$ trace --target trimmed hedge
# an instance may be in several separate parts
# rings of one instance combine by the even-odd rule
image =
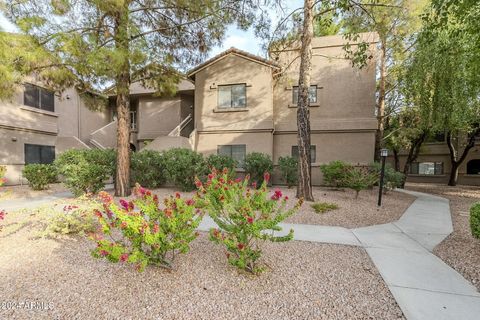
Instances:
[[[165,169],[167,176],[167,180],[173,183],[184,191],[190,191],[195,188],[194,181],[196,176],[199,177],[206,175],[206,166],[202,155],[189,149],[181,148],[173,148],[163,153],[165,161]]]
[[[115,174],[115,165],[116,155],[115,150],[111,149],[104,150],[98,149],[86,149],[82,150],[72,149],[61,154],[55,161],[58,173],[64,177],[64,183],[67,187],[75,196],[79,196],[85,193],[96,193],[105,188],[105,181]]]
[[[346,163],[342,161],[337,160],[331,162],[327,164],[321,165],[320,168],[323,174],[323,178],[324,184],[328,186],[337,188],[341,188],[345,187],[345,182],[348,172],[354,167],[350,164]]]
[[[50,164],[26,164],[22,172],[24,177],[28,180],[29,186],[34,190],[43,190],[48,189],[48,184],[56,182],[57,178],[57,174],[56,170],[54,166]]]
[[[143,150],[143,151],[132,153],[131,160],[131,175],[133,184],[138,183],[143,187],[152,188],[158,188],[166,182],[165,163],[165,158],[160,152],[151,150]]]
[[[287,185],[289,188],[295,185],[297,185],[298,181],[298,161],[297,159],[290,156],[285,156],[287,157],[280,157],[278,160],[278,164],[280,172],[282,179]]]
[[[478,239],[480,239],[480,202],[478,202],[473,205],[470,209],[470,225],[473,238],[474,237]]]

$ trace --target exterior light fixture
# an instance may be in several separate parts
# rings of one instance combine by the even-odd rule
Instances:
[[[383,188],[384,184],[385,166],[386,158],[388,155],[388,149],[382,149],[380,150],[381,162],[381,168],[379,186],[378,205],[379,206],[381,206],[382,200]]]

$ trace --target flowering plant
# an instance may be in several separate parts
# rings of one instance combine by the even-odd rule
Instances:
[[[142,272],[149,263],[170,269],[177,253],[185,253],[189,251],[189,245],[198,235],[195,231],[202,218],[200,210],[195,208],[195,202],[191,199],[184,199],[178,193],[163,200],[164,208],[160,208],[158,197],[137,184],[134,190],[136,199],[132,201],[120,200],[120,206],[114,203],[113,199],[107,192],[102,192],[98,195],[103,203],[103,212],[99,210],[95,211],[101,225],[101,233],[92,235],[92,239],[96,241],[97,247],[93,250],[92,255],[98,258],[105,258],[112,262],[126,262],[136,264],[137,269]],[[113,238],[120,234],[124,237],[118,240]]]
[[[5,219],[5,215],[8,213],[4,210],[0,210],[0,221],[4,220]],[[0,224],[0,231],[2,230],[2,226]]]
[[[255,274],[262,272],[264,268],[257,263],[262,253],[262,246],[265,241],[279,242],[288,241],[293,238],[293,229],[286,236],[274,236],[275,231],[281,231],[280,223],[295,212],[301,205],[304,200],[300,199],[292,209],[285,210],[288,197],[283,197],[281,190],[277,190],[271,195],[267,187],[270,177],[268,173],[265,174],[263,182],[259,189],[249,188],[249,178],[232,180],[229,178],[228,169],[221,172],[213,171],[208,177],[208,181],[204,184],[196,178],[196,185],[198,189],[198,201],[208,212],[211,218],[215,221],[219,228],[210,229],[210,239],[216,243],[223,244],[226,248],[226,253],[229,263],[239,268]]]

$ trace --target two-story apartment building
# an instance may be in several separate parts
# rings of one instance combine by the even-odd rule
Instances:
[[[271,52],[271,60],[266,59],[232,48],[210,59],[189,72],[188,77],[195,82],[195,110],[193,148],[199,152],[206,154],[217,153],[228,154],[242,163],[247,153],[260,152],[270,155],[276,165],[279,157],[297,154],[297,136],[296,109],[298,93],[299,60],[299,49],[294,47],[280,52]],[[375,107],[375,59],[371,59],[366,67],[360,70],[352,68],[350,60],[345,59],[343,46],[345,42],[342,36],[331,36],[312,39],[313,50],[310,100],[311,142],[312,146],[313,184],[321,184],[321,175],[318,165],[334,160],[341,160],[356,164],[365,165],[373,161],[375,132],[376,128]],[[370,43],[370,48],[373,53],[377,39],[374,33],[366,33],[358,40]]]
[[[174,97],[160,97],[152,90],[135,83],[131,87],[131,150],[136,151],[144,149],[164,150],[173,147],[190,148],[206,155],[214,153],[227,154],[238,160],[240,172],[246,154],[254,151],[269,154],[276,165],[280,156],[297,155],[297,131],[296,120],[299,66],[299,48],[292,47],[285,50],[270,53],[271,59],[265,59],[237,49],[232,48],[206,61],[188,72],[187,78],[179,83],[177,93]],[[313,175],[314,184],[321,184],[319,165],[334,160],[341,160],[360,165],[365,165],[373,161],[376,124],[375,111],[375,58],[371,59],[364,69],[352,68],[350,60],[346,59],[343,48],[345,41],[342,36],[329,36],[313,39],[312,72],[310,94],[310,110]],[[67,90],[60,95],[50,92],[34,81],[27,81],[26,87],[21,88],[13,101],[0,103],[0,129],[3,137],[1,163],[8,165],[8,179],[11,184],[20,183],[23,164],[37,162],[50,162],[57,153],[69,148],[116,148],[116,121],[113,92],[107,91],[110,96],[110,106],[104,110],[94,111],[88,109],[74,89]],[[369,43],[373,58],[377,39],[374,33],[364,33],[359,40]],[[275,182],[280,181],[274,176]]]

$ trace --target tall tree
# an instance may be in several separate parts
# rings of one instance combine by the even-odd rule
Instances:
[[[51,54],[60,61],[42,66],[38,69],[54,69],[61,70],[51,77],[54,82],[63,77],[72,76],[75,84],[82,91],[103,88],[110,83],[114,85],[116,97],[117,123],[117,167],[115,183],[116,196],[128,196],[130,192],[130,160],[129,137],[130,84],[139,81],[144,85],[156,89],[159,94],[173,94],[181,75],[178,70],[195,64],[204,59],[209,49],[221,41],[227,24],[236,21],[240,27],[247,28],[255,21],[266,22],[264,14],[257,15],[258,4],[256,0],[210,0],[194,1],[171,0],[6,0],[6,14],[25,33],[30,35]],[[261,30],[260,23],[256,30]]]
[[[374,159],[379,160],[379,150],[384,146],[384,140],[385,118],[393,111],[387,104],[389,100],[388,94],[394,94],[397,87],[397,72],[402,66],[403,61],[406,57],[413,40],[414,33],[421,27],[420,15],[423,11],[427,2],[426,0],[369,0],[362,1],[362,5],[353,7],[342,15],[342,26],[347,33],[353,33],[373,31],[377,32],[379,39],[379,77],[377,89],[377,128]]]
[[[310,131],[309,92],[312,66],[311,64],[312,56],[313,20],[313,0],[305,0],[303,10],[304,14],[303,21],[303,27],[301,39],[300,58],[300,64],[298,90],[297,125],[298,129],[297,138],[298,142],[299,164],[299,181],[297,187],[297,198],[303,197],[307,201],[314,201],[312,189],[311,175],[310,136]]]
[[[446,134],[451,163],[450,175],[448,184],[452,186],[456,185],[458,176],[458,169],[474,146],[476,138],[480,133],[480,72],[480,56],[478,46],[480,35],[469,32],[476,28],[471,26],[477,24],[480,17],[480,3],[470,13],[477,12],[478,16],[474,19],[468,21],[458,17],[452,12],[441,14],[434,9],[425,16],[425,25],[417,40],[414,54],[410,64],[407,79],[409,83],[409,94],[417,99],[420,107],[431,111],[432,117],[432,131]]]

